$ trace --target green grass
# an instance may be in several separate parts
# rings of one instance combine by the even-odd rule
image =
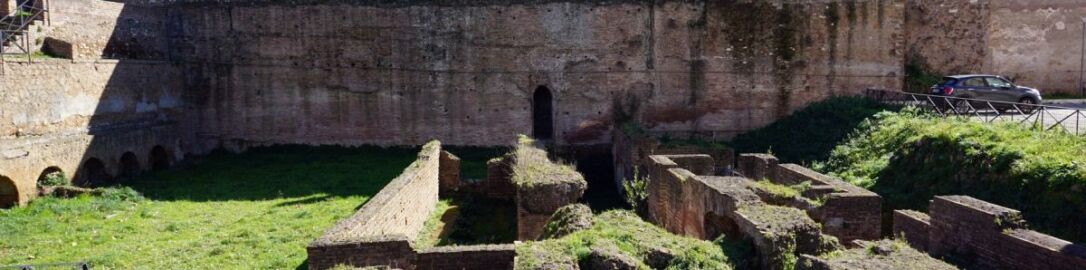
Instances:
[[[515,202],[468,196],[458,196],[453,198],[443,199],[438,203],[437,208],[428,220],[424,229],[416,243],[418,247],[426,248],[436,246],[495,244],[513,243],[516,238],[517,224]]]
[[[624,210],[613,210],[596,216],[592,227],[587,230],[579,231],[561,238],[530,242],[517,246],[518,261],[515,269],[532,269],[545,263],[553,263],[575,265],[584,260],[595,246],[614,246],[623,254],[644,260],[650,250],[662,248],[670,250],[675,256],[667,269],[732,269],[728,257],[720,246],[712,242],[674,235],[642,220],[634,213]]]
[[[305,246],[340,219],[350,215],[416,158],[417,149],[349,148],[283,146],[256,149],[241,155],[215,154],[201,159],[191,168],[147,175],[127,184],[147,199],[120,196],[82,197],[71,199],[41,198],[26,207],[0,211],[0,265],[29,264],[87,261],[96,269],[290,269],[305,266]]]
[[[835,97],[815,103],[763,128],[739,135],[730,143],[738,153],[764,153],[771,152],[783,162],[807,164],[827,159],[833,148],[847,139],[849,133],[863,121],[882,111],[896,109],[862,97]]]
[[[1077,242],[1086,241],[1086,227],[1066,225],[1086,223],[1086,138],[1060,132],[1038,132],[1014,123],[987,124],[963,119],[935,117],[909,110],[898,113],[883,113],[861,125],[846,143],[836,148],[827,162],[819,165],[817,169],[843,178],[851,183],[871,189],[884,197],[887,207],[897,209],[926,209],[928,201],[935,195],[965,195],[1020,210],[1033,227],[1058,237]]]

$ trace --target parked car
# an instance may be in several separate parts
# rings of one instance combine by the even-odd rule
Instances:
[[[941,83],[934,85],[931,89],[931,94],[936,95],[971,99],[1028,104],[1040,104],[1043,100],[1038,89],[1016,85],[1004,77],[992,75],[957,75],[944,77]],[[991,103],[999,111],[1014,111],[1015,106],[1009,104]],[[986,102],[971,102],[974,107],[980,109],[989,108]],[[1035,107],[1026,105],[1021,105],[1017,107],[1025,113],[1031,112]],[[949,102],[956,106],[963,103],[960,99]]]

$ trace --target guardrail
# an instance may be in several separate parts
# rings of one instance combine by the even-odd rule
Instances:
[[[879,102],[892,105],[911,106],[946,117],[966,117],[988,123],[999,121],[1014,121],[1038,130],[1051,131],[1056,130],[1078,135],[1086,135],[1086,113],[1081,109],[1065,107],[1026,103],[1007,102],[988,100],[963,98],[877,89],[867,89],[864,95]]]

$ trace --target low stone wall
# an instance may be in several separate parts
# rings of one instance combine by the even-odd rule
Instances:
[[[655,155],[648,158],[652,162],[646,165],[649,171],[649,192],[648,199],[650,220],[670,232],[703,239],[713,239],[722,235],[735,239],[747,239],[753,241],[762,269],[785,269],[785,258],[805,253],[816,254],[833,242],[822,235],[817,224],[802,211],[798,209],[768,205],[750,188],[753,181],[742,177],[698,176],[683,166],[702,166],[713,162],[675,162],[676,159],[705,161],[709,156],[667,156]]]
[[[479,270],[494,270],[513,269],[514,259],[516,255],[515,247],[512,243],[503,245],[488,245],[466,246],[438,247],[425,250],[418,254],[417,269],[454,270],[468,269]]]
[[[871,269],[888,270],[897,269],[954,270],[958,268],[937,259],[931,257],[898,241],[888,240],[884,240],[876,242],[858,241],[855,248],[845,250],[824,256],[802,255],[796,265],[795,270],[842,270]]]
[[[546,223],[557,209],[569,204],[575,203],[580,199],[587,187],[587,183],[582,175],[571,166],[554,162],[549,159],[546,151],[540,148],[534,141],[522,136],[512,155],[513,162],[511,178],[516,188],[517,220],[518,226],[517,238],[521,240],[535,240],[540,236]]]
[[[456,156],[446,151],[440,151],[439,179],[440,187],[439,192],[441,196],[455,193],[458,191],[461,184],[460,171],[461,160]]]
[[[309,257],[308,261],[310,269],[325,269],[341,264],[362,267],[366,266],[385,265],[397,268],[410,268],[415,259],[415,252],[411,245],[422,229],[424,223],[428,219],[438,200],[441,145],[436,141],[423,146],[416,161],[407,167],[402,174],[392,181],[353,215],[339,222],[310,244],[307,249]]]
[[[896,211],[894,217],[894,235],[903,235],[915,247],[924,249],[933,256],[950,258],[960,266],[979,269],[1051,269],[1055,270],[1086,269],[1086,246],[1079,245],[1027,229],[1019,211],[986,202],[965,196],[937,196],[930,204],[930,220],[924,222],[925,217],[908,211]]]
[[[809,200],[817,203],[802,202],[795,206],[806,210],[811,217],[823,225],[823,231],[838,238],[844,243],[850,243],[854,240],[876,240],[881,237],[882,211],[882,199],[878,194],[847,183],[842,180],[825,175],[795,164],[779,164],[777,158],[767,154],[742,154],[738,160],[738,174],[752,176],[752,179],[764,179],[776,184],[785,185],[795,185],[807,182],[810,187],[801,194]]]

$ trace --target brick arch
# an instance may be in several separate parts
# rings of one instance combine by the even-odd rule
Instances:
[[[38,177],[36,182],[39,187],[43,185],[42,184],[47,178],[52,177],[62,177],[67,178],[67,176],[63,170],[57,166],[50,166],[42,170]]]
[[[159,171],[167,169],[172,165],[172,159],[170,153],[166,148],[160,145],[156,145],[150,150],[148,158],[149,163],[151,171]]]
[[[121,155],[118,163],[120,167],[118,171],[118,175],[122,177],[133,177],[139,175],[142,169],[138,157],[132,152],[126,152]]]
[[[77,173],[76,181],[72,182],[77,186],[81,186],[86,187],[106,185],[113,180],[113,176],[109,174],[105,163],[100,159],[92,157],[83,162]]]
[[[10,178],[0,174],[0,208],[10,208],[19,205],[19,191],[14,181]]]

